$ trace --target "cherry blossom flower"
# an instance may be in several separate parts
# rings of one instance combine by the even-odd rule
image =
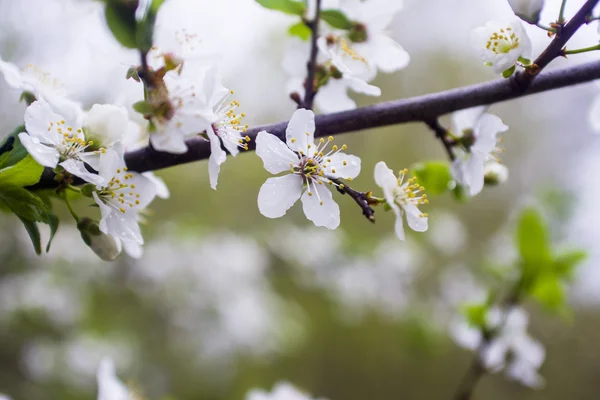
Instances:
[[[98,175],[103,178],[102,184],[98,185],[92,195],[101,212],[102,217],[99,226],[101,232],[124,242],[134,242],[140,244],[144,243],[138,223],[139,219],[138,213],[146,207],[154,198],[156,194],[156,185],[149,179],[140,174],[128,171],[120,152],[112,149],[101,155]]]
[[[544,0],[508,0],[508,2],[511,7],[516,15],[525,21],[529,23],[536,24],[539,20],[542,9],[544,5]]]
[[[452,173],[457,182],[469,188],[469,193],[472,197],[483,190],[486,164],[492,161],[499,161],[494,153],[498,152],[497,146],[497,134],[508,130],[499,117],[486,113],[487,107],[477,107],[456,112],[452,116],[452,131],[463,146],[463,150],[452,164]]]
[[[410,178],[404,181],[405,176],[408,170],[401,170],[397,178],[391,169],[387,167],[385,162],[381,161],[376,164],[374,175],[376,184],[382,188],[384,193],[384,198],[396,216],[395,228],[395,232],[400,241],[405,239],[403,223],[403,214],[405,214],[409,227],[415,231],[420,232],[426,231],[428,227],[428,214],[423,213],[419,210],[418,206],[429,202],[426,194],[419,194],[424,191],[424,187],[420,186],[416,181],[416,177]]]
[[[129,128],[129,119],[126,108],[110,104],[94,104],[88,113],[86,113],[83,123],[83,130],[86,140],[92,141],[95,148],[103,147],[108,148],[123,140]]]
[[[312,400],[312,397],[300,391],[289,383],[285,382],[278,382],[273,388],[271,393],[258,389],[254,389],[249,391],[246,396],[246,400]]]
[[[340,222],[340,214],[338,204],[332,199],[332,194],[327,185],[339,185],[332,180],[343,179],[352,180],[359,174],[361,165],[360,158],[342,152],[346,146],[339,148],[335,145],[329,151],[327,148],[334,137],[322,138],[315,145],[314,136],[315,129],[314,112],[304,109],[299,109],[293,114],[286,131],[286,144],[266,131],[259,132],[256,141],[256,153],[263,161],[265,169],[273,174],[277,174],[288,171],[286,175],[270,178],[262,185],[258,197],[258,206],[261,213],[268,218],[277,218],[283,216],[296,201],[301,198],[304,212],[307,218],[318,226],[324,226],[330,229],[336,229]]]
[[[98,369],[97,374],[98,395],[96,400],[135,400],[136,396],[120,381],[116,374],[115,367],[113,361],[107,358],[102,360]]]
[[[0,71],[3,75],[5,80],[10,87],[16,89],[33,94],[37,100],[45,101],[51,105],[53,110],[62,115],[72,122],[76,122],[82,111],[81,105],[77,102],[70,99],[66,90],[63,84],[54,78],[52,78],[50,74],[31,64],[27,65],[22,69],[11,63],[5,61],[0,58]]]
[[[480,355],[485,367],[494,372],[504,369],[509,378],[533,388],[540,388],[544,383],[543,378],[539,376],[537,371],[541,366],[545,358],[545,349],[540,343],[527,334],[528,315],[522,308],[514,308],[508,311],[502,311],[498,309],[491,309],[486,317],[488,328],[499,330],[497,335],[483,349]],[[483,338],[480,330],[469,326],[465,320],[451,327],[451,332],[454,338],[460,346],[473,350],[480,349]]]
[[[55,168],[58,164],[68,172],[89,182],[96,183],[103,182],[100,177],[86,169],[85,163],[89,164],[92,168],[97,169],[98,157],[102,150],[86,152],[86,149],[95,143],[86,140],[83,130],[76,123],[72,127],[61,115],[54,113],[50,105],[42,99],[31,104],[25,112],[25,123],[26,131],[19,134],[20,141],[35,160],[44,167]]]
[[[472,40],[474,48],[479,51],[480,57],[485,64],[492,67],[495,73],[503,73],[510,70],[515,66],[520,59],[530,59],[532,46],[531,41],[518,18],[508,22],[492,21],[488,22],[485,26],[477,28],[472,32]]]

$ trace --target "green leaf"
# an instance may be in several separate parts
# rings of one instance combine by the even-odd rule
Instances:
[[[29,154],[18,138],[18,134],[25,131],[25,126],[21,125],[8,135],[0,145],[0,169],[14,165],[23,159]]]
[[[532,62],[531,60],[523,57],[519,57],[518,60],[518,61],[522,63],[522,64],[527,66],[531,64]]]
[[[563,311],[566,305],[566,297],[564,288],[559,281],[556,276],[548,275],[537,280],[537,281],[531,291],[531,296],[540,302],[545,307],[551,311]]]
[[[45,168],[36,162],[31,155],[27,155],[25,158],[14,165],[0,170],[0,186],[13,186],[20,187],[33,185],[38,183]]]
[[[288,14],[302,16],[304,13],[306,7],[304,3],[299,1],[289,0],[256,0],[260,5],[268,9],[280,11]]]
[[[516,241],[517,246],[521,258],[522,278],[526,287],[532,284],[540,273],[549,271],[548,267],[552,260],[549,236],[546,224],[543,218],[537,210],[533,208],[527,208],[522,211],[520,216],[517,228]]]
[[[0,186],[0,201],[4,202],[7,207],[20,218],[33,221],[47,222],[47,215],[51,212],[42,199],[24,188],[9,186]]]
[[[489,309],[488,304],[484,303],[480,304],[467,304],[461,307],[461,311],[470,326],[476,328],[482,328],[486,326],[486,322],[487,314]]]
[[[40,255],[42,250],[41,249],[41,238],[39,230],[37,224],[33,221],[22,218],[19,215],[19,219],[21,220],[25,227],[34,247],[36,254]]]
[[[348,19],[344,13],[339,10],[333,9],[327,9],[321,11],[320,15],[321,19],[328,23],[331,27],[339,29],[349,30],[353,27],[353,23]]]
[[[47,216],[47,224],[49,225],[50,229],[50,234],[46,248],[47,253],[50,249],[52,241],[58,229],[59,224],[59,220],[57,216],[56,215],[52,213],[48,213]]]
[[[146,115],[147,114],[152,114],[154,110],[151,104],[143,100],[137,102],[132,105],[133,109],[139,113]]]
[[[571,250],[560,253],[556,256],[554,260],[554,271],[556,275],[560,278],[567,279],[569,280],[573,278],[576,267],[584,261],[587,257],[587,253],[582,250]]]
[[[137,48],[137,23],[135,18],[135,14],[137,6],[137,2],[133,2],[130,4],[122,3],[116,0],[108,1],[105,8],[105,16],[107,24],[113,35],[124,47],[133,49]]]
[[[427,194],[434,195],[438,195],[447,192],[450,188],[450,182],[452,181],[452,177],[448,163],[439,161],[433,161],[429,162],[414,164],[411,168],[413,175],[417,177],[420,184],[425,187]]]
[[[305,23],[301,21],[289,27],[288,32],[289,35],[299,37],[301,40],[306,41],[310,38],[312,33],[310,29]]]
[[[505,78],[508,78],[513,75],[516,70],[516,65],[513,65],[512,67],[502,72],[502,76]]]

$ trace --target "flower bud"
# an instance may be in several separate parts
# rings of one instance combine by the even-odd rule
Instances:
[[[539,20],[541,11],[544,5],[544,0],[508,0],[508,2],[511,7],[516,15],[523,20],[531,24],[537,24]]]
[[[119,242],[114,237],[105,234],[101,232],[97,223],[89,218],[83,218],[78,222],[77,227],[81,234],[83,240],[94,252],[99,258],[105,261],[114,261],[121,252],[121,247]]]
[[[484,181],[486,185],[496,185],[505,183],[508,179],[508,169],[505,165],[495,162],[489,162],[485,165],[484,172]]]

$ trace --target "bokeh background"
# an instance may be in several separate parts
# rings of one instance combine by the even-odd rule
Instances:
[[[17,218],[3,215],[0,240],[0,391],[24,400],[95,398],[95,370],[104,355],[114,358],[121,377],[147,399],[215,400],[242,399],[251,387],[269,388],[278,380],[288,380],[316,397],[336,400],[449,399],[474,355],[454,344],[448,329],[463,301],[482,299],[494,265],[509,265],[514,255],[512,232],[516,215],[524,205],[535,204],[548,216],[557,248],[580,246],[591,254],[570,288],[571,313],[559,318],[530,303],[526,305],[531,314],[531,334],[545,345],[548,358],[539,372],[546,378],[545,388],[537,392],[506,380],[502,373],[486,377],[476,391],[479,399],[590,399],[600,397],[598,329],[600,325],[600,272],[598,268],[600,219],[597,203],[600,144],[589,123],[589,108],[599,89],[592,83],[492,106],[491,112],[501,117],[511,130],[505,135],[503,161],[510,168],[510,180],[465,203],[446,195],[430,198],[430,230],[424,234],[409,232],[403,244],[393,236],[393,216],[379,211],[376,225],[367,222],[351,199],[338,196],[343,222],[335,232],[313,227],[297,205],[283,219],[269,220],[260,215],[255,203],[260,185],[269,175],[253,152],[228,161],[222,169],[218,192],[209,188],[206,161],[160,171],[171,191],[170,200],[155,200],[145,233],[145,255],[138,261],[124,256],[114,263],[101,262],[81,241],[65,210],[56,204],[57,212],[65,217],[49,255],[36,256]],[[32,62],[65,83],[72,96],[89,106],[96,102],[131,102],[139,92],[123,77],[138,55],[121,49],[104,25],[101,4],[85,0],[0,0],[0,57],[22,66]],[[287,40],[286,31],[293,18],[263,9],[252,0],[169,0],[161,12],[159,23],[171,23],[199,34],[216,53],[228,87],[234,88],[251,125],[287,120],[295,108],[284,89],[287,78],[280,67]],[[492,19],[512,16],[505,0],[408,0],[390,28],[390,33],[412,56],[406,70],[376,78],[386,100],[413,96],[493,79],[492,71],[482,66],[469,43],[470,30]],[[360,190],[374,189],[372,169],[382,159],[396,170],[422,160],[446,159],[441,145],[423,125],[410,124],[339,136],[352,153],[362,157],[363,173],[353,184]],[[18,103],[18,94],[0,81],[0,132],[9,133],[22,122],[24,106]],[[597,22],[581,29],[571,47],[584,47],[598,43]],[[535,55],[550,41],[543,32],[530,28]],[[590,54],[555,61],[551,67],[572,65],[598,56]],[[559,1],[548,0],[542,20],[556,19]],[[571,15],[584,0],[569,0],[566,14]],[[357,97],[360,104],[369,104],[374,99]],[[78,210],[89,210],[83,200]]]

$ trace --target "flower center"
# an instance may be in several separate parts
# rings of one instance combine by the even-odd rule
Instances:
[[[398,185],[394,190],[394,200],[399,206],[403,206],[411,204],[416,206],[424,204],[430,204],[427,196],[424,192],[425,188],[417,183],[417,177],[408,178],[404,183],[404,179],[409,170],[405,169],[400,171],[397,181]],[[429,214],[423,213],[420,217],[427,217]]]
[[[99,196],[109,203],[118,208],[121,213],[125,214],[128,209],[132,209],[139,205],[140,205],[140,194],[135,190],[137,185],[126,182],[132,178],[133,178],[133,174],[127,172],[127,168],[125,167],[121,169],[117,169],[114,177],[108,182],[107,186],[103,187],[99,192]]]
[[[76,158],[78,154],[84,151],[89,146],[93,145],[93,141],[86,142],[84,139],[76,135],[82,135],[82,130],[80,129],[75,130],[70,126],[66,126],[65,119],[57,122],[50,122],[48,126],[48,132],[55,130],[57,135],[60,137],[58,145],[54,146],[59,152],[62,159]]]
[[[502,28],[498,31],[493,33],[489,38],[486,44],[486,48],[495,54],[504,54],[508,53],[512,50],[518,48],[520,44],[520,40],[509,26],[505,28]]]
[[[23,69],[23,74],[28,77],[39,82],[42,86],[60,93],[64,93],[64,85],[58,80],[52,77],[49,73],[45,72],[38,67],[33,64],[27,64]]]
[[[234,111],[241,105],[237,100],[229,100],[230,96],[234,94],[232,89],[221,101],[217,107],[215,107],[216,121],[212,125],[216,135],[220,137],[221,139],[233,142],[239,147],[248,151],[248,143],[251,139],[247,136],[241,139],[241,134],[247,132],[248,124],[243,124],[242,119],[247,115],[243,113],[238,114]]]

